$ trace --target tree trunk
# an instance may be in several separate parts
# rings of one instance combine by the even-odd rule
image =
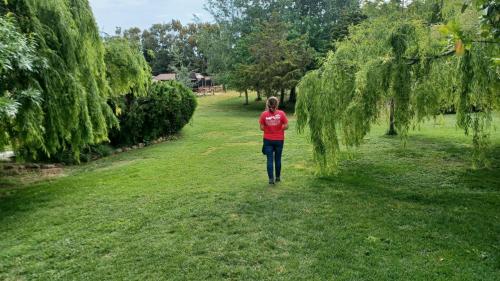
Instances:
[[[395,105],[393,97],[390,101],[390,121],[389,132],[388,130],[387,135],[389,135],[393,136],[397,135],[397,132],[395,128],[395,120],[394,116],[395,110]]]
[[[281,89],[280,92],[280,106],[281,108],[285,108],[285,89]]]
[[[257,96],[256,101],[261,101],[262,99],[261,94],[259,90],[257,90]]]
[[[248,105],[249,103],[248,90],[245,90],[245,105]]]
[[[292,103],[296,103],[296,87],[292,87],[291,91],[290,89],[290,93],[289,102]]]

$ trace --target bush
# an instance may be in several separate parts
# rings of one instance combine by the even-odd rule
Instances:
[[[81,163],[86,163],[96,159],[109,156],[113,154],[114,148],[108,144],[104,143],[99,144],[86,146],[78,152],[78,158],[75,158],[75,153],[70,147],[55,154],[50,158],[42,158],[37,162],[48,163],[54,163],[52,162],[61,163],[67,165],[75,165]]]
[[[99,158],[104,157],[106,157],[112,155],[114,151],[114,148],[111,146],[107,144],[100,144],[98,145],[92,146],[90,150],[92,154],[93,155]]]
[[[120,129],[113,129],[110,135],[110,140],[113,145],[127,145],[141,143],[147,143],[158,138],[177,133],[189,122],[194,112],[197,105],[196,98],[191,90],[178,82],[173,81],[171,82],[159,82],[152,85],[147,96],[141,97],[126,96],[115,102],[114,106],[116,111],[122,113],[119,117],[120,125]]]

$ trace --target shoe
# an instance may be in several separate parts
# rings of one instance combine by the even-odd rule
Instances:
[[[276,178],[275,182],[280,182],[281,181],[280,178]]]
[[[269,184],[272,185],[276,184],[275,183],[274,180],[269,180]]]

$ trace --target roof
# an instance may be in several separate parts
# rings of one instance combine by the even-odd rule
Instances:
[[[165,74],[160,74],[154,77],[153,79],[159,81],[167,81],[176,80],[176,74],[174,73],[163,73]]]
[[[201,80],[205,78],[201,73],[193,73],[195,72],[191,73],[190,78],[191,76],[191,79]]]

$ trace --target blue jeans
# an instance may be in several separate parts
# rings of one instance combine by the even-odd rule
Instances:
[[[280,178],[281,170],[281,160],[284,143],[284,140],[270,140],[264,139],[263,142],[262,152],[267,156],[267,171],[269,180],[274,180],[273,169],[273,161],[275,164],[276,178]]]

